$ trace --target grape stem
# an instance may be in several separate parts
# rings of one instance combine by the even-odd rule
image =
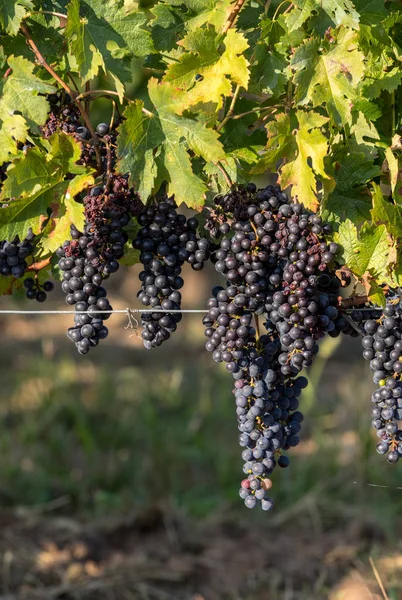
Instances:
[[[224,25],[222,32],[224,34],[226,34],[229,29],[231,28],[234,23],[235,20],[243,6],[245,2],[245,0],[237,0],[229,16]]]
[[[230,178],[228,174],[220,162],[218,162],[217,165],[217,167],[221,172],[227,184],[229,189],[230,189],[233,187],[233,183]]]
[[[229,120],[233,117],[235,105],[240,91],[241,86],[237,85],[233,95],[232,100],[230,106],[226,115],[216,128],[216,131],[219,132]]]
[[[87,127],[91,134],[92,138],[94,141],[94,146],[98,168],[101,168],[101,156],[97,137],[91,123],[87,113],[86,113],[79,100],[77,100],[77,94],[70,87],[67,83],[63,81],[60,77],[47,62],[34,41],[31,35],[29,28],[22,22],[20,29],[26,38],[31,49],[34,53],[39,64],[48,71],[59,84],[74,100]]]
[[[256,339],[257,345],[258,345],[260,337],[260,330],[259,323],[259,319],[257,314],[254,314],[255,325],[256,333]]]
[[[359,333],[359,335],[363,336],[365,335],[364,332],[353,320],[346,312],[340,311],[340,313],[345,320],[349,323],[352,328]]]
[[[41,270],[49,266],[51,259],[51,257],[50,257],[37,262],[35,262],[27,267],[26,271],[32,271],[36,272]]]
[[[344,308],[348,308],[365,304],[369,301],[369,297],[366,295],[362,296],[357,296],[344,299],[340,297],[338,298],[339,304],[340,307]]]
[[[105,89],[98,90],[92,90],[83,92],[77,96],[76,100],[80,100],[88,96],[92,96],[94,94],[102,94],[106,96],[116,96],[120,98],[120,94],[114,91]],[[144,114],[150,117],[154,117],[153,113],[144,107],[140,108]],[[127,102],[132,103],[135,102],[129,98],[125,95],[122,96]]]

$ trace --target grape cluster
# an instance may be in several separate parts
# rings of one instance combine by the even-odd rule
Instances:
[[[289,204],[287,197],[277,185],[258,190],[253,183],[245,188],[241,187],[219,199],[207,218],[207,228],[220,234],[221,238],[215,253],[215,269],[227,279],[226,287],[217,288],[208,305],[209,311],[204,320],[207,350],[212,353],[213,361],[226,363],[226,369],[233,375],[240,444],[243,448],[244,472],[248,477],[241,484],[240,495],[249,509],[259,503],[265,511],[274,505],[268,494],[272,482],[269,477],[277,465],[283,468],[288,466],[289,458],[283,453],[299,443],[299,433],[303,416],[298,409],[300,393],[308,381],[298,375],[303,368],[311,365],[318,350],[318,341],[327,333],[335,335],[348,330],[349,324],[339,312],[337,294],[340,284],[332,269],[339,246],[333,242],[325,242],[332,229],[320,217],[305,210],[300,204]],[[259,315],[265,320],[265,333],[260,334]]]
[[[399,297],[387,303],[381,316],[376,319],[369,319],[364,324],[364,335],[362,339],[363,351],[363,357],[369,362],[373,375],[373,381],[380,386],[372,395],[372,425],[380,439],[376,449],[379,454],[386,454],[388,462],[396,463],[402,455],[402,432],[398,423],[402,418],[402,311]]]
[[[124,229],[129,223],[136,210],[138,198],[129,188],[126,176],[114,175],[107,185],[94,187],[84,199],[86,221],[83,233],[79,231],[72,225],[71,229],[72,240],[66,242],[57,253],[60,258],[58,265],[63,274],[62,288],[66,295],[67,304],[74,305],[77,313],[74,317],[75,326],[69,329],[67,335],[75,344],[80,354],[85,354],[107,336],[108,331],[102,322],[109,318],[112,308],[107,297],[106,289],[101,284],[119,269],[119,260],[124,256],[124,247],[128,237]]]
[[[24,280],[24,286],[26,289],[26,298],[31,300],[35,299],[37,301],[41,303],[47,301],[47,294],[54,289],[54,284],[52,281],[48,280],[41,284],[36,276],[35,278],[29,277]]]
[[[28,266],[27,261],[28,257],[32,256],[34,249],[33,241],[35,236],[30,229],[24,240],[20,241],[18,236],[11,241],[0,241],[0,274],[5,277],[10,276],[17,278],[21,278],[24,274]]]
[[[143,327],[142,336],[145,348],[150,349],[161,345],[175,330],[182,317],[180,312],[181,304],[181,289],[184,283],[181,273],[184,262],[189,262],[194,270],[202,269],[206,260],[210,257],[211,245],[209,241],[197,236],[198,220],[193,217],[187,220],[185,216],[178,213],[174,198],[166,196],[154,206],[144,207],[137,217],[140,228],[132,246],[140,252],[140,260],[144,268],[140,274],[141,288],[137,295],[142,305],[159,310],[154,312],[141,313]]]

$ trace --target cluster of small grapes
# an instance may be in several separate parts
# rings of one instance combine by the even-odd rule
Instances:
[[[282,453],[299,443],[299,433],[303,416],[298,410],[300,393],[308,381],[299,375],[302,368],[311,365],[318,350],[318,342],[325,334],[338,335],[350,327],[338,310],[338,292],[340,284],[331,269],[339,246],[324,240],[332,230],[318,216],[311,214],[298,204],[289,204],[287,196],[275,185],[258,191],[253,183],[245,188],[240,188],[219,199],[212,218],[207,222],[210,232],[214,226],[222,237],[215,255],[215,267],[227,280],[227,287],[217,289],[208,304],[209,312],[203,321],[207,338],[206,347],[216,362],[225,362],[227,370],[233,374],[240,435],[239,442],[243,448],[244,470],[247,477],[242,483],[240,494],[248,507],[254,507],[260,499],[263,510],[268,510],[273,504],[267,493],[271,485],[270,477],[276,465],[287,467],[290,459]],[[258,324],[258,315],[265,315],[266,333],[260,336],[252,323],[253,313]]]
[[[30,277],[24,279],[24,286],[26,289],[26,299],[34,299],[41,303],[47,301],[47,294],[54,290],[54,284],[52,281],[48,280],[41,284],[36,275],[34,278]]]
[[[24,240],[20,241],[18,236],[11,241],[0,241],[0,274],[5,277],[10,276],[17,278],[21,278],[24,274],[28,266],[27,261],[28,257],[32,256],[34,249],[33,241],[35,236],[30,229]]]
[[[18,236],[11,241],[0,241],[0,275],[5,277],[10,276],[19,279],[23,277],[27,270],[28,266],[27,259],[33,255],[35,248],[34,244],[35,236],[30,228],[24,240],[20,241]],[[40,302],[44,302],[47,298],[47,293],[53,290],[54,286],[51,281],[46,281],[42,284],[40,284],[36,275],[35,278],[29,277],[24,280],[24,286],[26,289],[26,297],[31,300],[34,299]]]
[[[55,133],[61,131],[70,134],[80,134],[80,114],[78,108],[72,101],[70,95],[64,92],[60,92],[58,93],[47,95],[51,110],[45,125],[40,128],[42,135],[46,138],[48,138]]]
[[[144,207],[137,217],[138,222],[141,227],[133,243],[134,248],[140,250],[140,260],[144,268],[140,274],[141,288],[137,296],[142,304],[158,310],[159,312],[142,313],[142,336],[145,348],[150,349],[160,345],[175,331],[182,316],[180,312],[181,304],[181,289],[184,283],[181,273],[183,262],[189,262],[194,270],[202,269],[205,261],[211,257],[211,243],[204,238],[199,238],[197,234],[198,220],[194,217],[187,219],[184,215],[177,213],[174,197],[165,197],[153,206]]]
[[[80,232],[73,226],[71,230],[72,240],[66,242],[58,252],[60,269],[63,273],[62,289],[66,294],[66,304],[74,305],[77,313],[74,317],[75,326],[69,329],[67,335],[75,344],[80,354],[85,354],[107,336],[108,331],[102,322],[109,318],[112,308],[107,298],[107,294],[102,282],[119,269],[119,260],[124,256],[124,247],[128,237],[124,229],[129,223],[138,206],[138,197],[129,189],[127,177],[119,175],[112,175],[104,186],[95,186],[84,199],[86,221],[84,231]]]
[[[49,95],[48,99],[51,107],[51,111],[45,124],[41,129],[42,134],[46,139],[56,132],[63,132],[74,136],[81,144],[81,156],[78,162],[81,164],[91,164],[95,166],[95,161],[96,153],[94,144],[98,144],[102,157],[102,167],[106,172],[107,166],[107,161],[105,144],[113,141],[114,135],[110,134],[109,125],[105,123],[99,123],[95,130],[98,139],[92,140],[90,132],[86,126],[82,125],[80,113],[76,105],[68,94],[64,92]]]
[[[381,316],[377,315],[377,319],[369,319],[364,324],[364,335],[362,339],[363,351],[363,357],[370,362],[370,368],[373,372],[373,381],[380,386],[372,395],[372,425],[381,441],[377,445],[377,453],[387,455],[388,463],[396,463],[402,455],[402,431],[398,422],[402,421],[402,309],[398,298],[387,303]]]

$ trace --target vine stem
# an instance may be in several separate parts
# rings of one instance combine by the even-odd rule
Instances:
[[[363,330],[358,326],[348,314],[342,311],[340,311],[340,313],[344,319],[348,322],[353,329],[359,333],[359,335],[364,336],[365,334]]]
[[[343,308],[347,308],[360,305],[365,304],[370,301],[367,295],[363,295],[365,296],[357,296],[345,299],[344,299],[340,297],[338,298],[339,302],[339,305]]]
[[[221,172],[227,184],[229,189],[230,189],[233,187],[233,183],[230,178],[228,174],[220,162],[218,162],[217,165],[218,168]]]
[[[395,110],[396,112],[395,96],[395,92],[394,90],[391,94],[391,101],[392,121],[392,137],[394,136],[396,129],[396,117]]]
[[[67,15],[65,14],[53,11],[43,10],[39,10],[41,11],[31,11],[23,18],[28,18],[35,14],[46,14],[67,20]]]
[[[23,22],[20,27],[22,32],[26,38],[40,65],[44,67],[52,76],[63,88],[63,89],[73,97],[74,97],[74,93],[71,89],[48,64],[38,48],[32,37],[28,28]]]
[[[259,319],[257,314],[254,314],[255,325],[256,333],[256,341],[258,345],[260,338],[260,332]]]
[[[225,23],[223,28],[222,33],[226,34],[227,32],[232,26],[234,22],[245,2],[245,0],[237,0],[228,18]]]
[[[51,257],[49,257],[38,262],[34,262],[32,265],[28,266],[26,270],[30,272],[34,271],[36,272],[41,270],[49,266],[51,259]]]
[[[73,98],[88,129],[89,130],[94,141],[94,145],[98,168],[101,168],[101,156],[96,135],[91,123],[88,115],[81,104],[79,100],[77,100],[77,94],[72,90],[68,84],[63,81],[60,77],[46,61],[33,39],[28,27],[23,22],[21,25],[21,30],[26,38],[28,43],[35,55],[39,64],[46,69],[65,91]]]
[[[231,103],[226,115],[216,128],[216,131],[219,132],[229,120],[233,117],[235,105],[239,95],[241,86],[238,83],[237,85],[233,95]]]
[[[102,90],[92,90],[80,93],[76,99],[79,100],[95,94],[102,94],[106,96],[115,96],[120,97],[118,92],[111,90],[100,89]],[[153,113],[144,107],[141,108],[142,112],[146,115],[150,117],[154,117]],[[123,97],[128,103],[133,103],[133,100],[124,95]]]
[[[292,7],[293,4],[294,3],[289,0],[283,0],[278,6],[272,18],[272,21],[275,21],[277,17],[282,6],[287,3],[290,2],[290,5],[287,9],[286,12]]]

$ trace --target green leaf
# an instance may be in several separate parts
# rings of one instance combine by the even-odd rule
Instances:
[[[145,15],[138,11],[126,12],[121,0],[71,0],[67,8],[68,18],[66,32],[71,59],[75,63],[83,83],[95,77],[101,68],[105,73],[110,74],[115,83],[117,90],[121,96],[123,92],[122,82],[131,81],[131,74],[129,70],[129,59],[133,56],[145,56],[155,51],[150,34],[144,27],[146,20]]]
[[[251,82],[249,86],[249,91],[258,94],[264,93],[265,94],[280,96],[288,79],[285,74],[285,69],[288,63],[274,50],[269,50],[268,46],[264,44],[257,44],[254,50],[253,59],[251,70]]]
[[[46,256],[53,253],[67,240],[71,238],[70,230],[72,223],[78,230],[82,231],[85,225],[84,208],[83,204],[77,202],[66,193],[65,195],[64,202],[60,204],[58,212],[54,212],[48,222],[44,230],[40,240],[41,256]],[[67,190],[64,181],[63,188]]]
[[[36,131],[38,130],[37,126],[45,123],[49,109],[49,105],[46,99],[38,94],[49,94],[55,92],[55,88],[38,77],[33,73],[34,65],[23,57],[18,57],[10,56],[8,59],[8,64],[12,71],[10,75],[6,80],[3,87],[3,93],[0,102],[0,117],[2,121],[7,123],[10,117],[14,118],[15,113],[18,111],[27,122],[29,127]],[[19,133],[16,137],[17,141],[22,141],[23,124],[17,120],[16,123]],[[9,126],[6,123],[5,132]]]
[[[65,199],[69,200],[93,181],[90,170],[82,166],[75,165],[74,161],[80,156],[79,145],[72,137],[62,133],[52,135],[49,139],[45,152],[38,147],[30,148],[27,153],[17,158],[7,172],[7,179],[4,181],[0,197],[0,201],[7,201],[11,199],[8,205],[0,210],[0,239],[10,239],[17,235],[23,238],[31,227],[35,234],[40,232],[43,226],[50,216],[55,223],[63,212]],[[68,172],[80,174],[71,180],[64,180]]]
[[[185,202],[190,207],[201,206],[205,197],[206,185],[194,174],[188,149],[208,162],[217,162],[226,158],[217,133],[196,120],[179,116],[174,112],[178,102],[174,88],[167,83],[159,84],[155,78],[149,81],[149,95],[155,107],[155,114],[144,113],[142,101],[138,101],[128,106],[124,114],[125,119],[119,129],[118,145],[119,171],[130,173],[130,181],[136,188],[144,202],[153,193],[155,181],[159,180],[161,170],[168,179],[170,193],[175,194],[177,203]]]
[[[47,154],[38,147],[30,148],[26,154],[16,160],[11,168],[7,172],[8,177],[3,184],[0,196],[0,200],[23,197],[34,195],[43,188],[59,183],[68,172],[87,173],[86,167],[73,164],[80,158],[81,153],[79,144],[72,136],[62,133],[52,135],[47,144]]]
[[[323,216],[326,220],[339,222],[348,219],[355,225],[359,225],[371,219],[370,215],[370,211],[372,207],[372,201],[371,194],[366,184],[374,178],[381,174],[381,170],[379,166],[374,164],[372,159],[370,160],[363,151],[355,151],[343,156],[341,156],[335,166],[334,176],[336,185],[334,190],[324,202],[323,207]]]
[[[16,35],[19,30],[21,22],[26,16],[29,9],[33,9],[33,3],[29,0],[0,0],[0,25],[9,35]]]
[[[70,52],[76,60],[79,73],[83,82],[85,82],[95,77],[98,73],[100,67],[104,67],[104,63],[103,56],[96,43],[90,30],[88,29],[86,20],[80,16],[80,0],[72,0],[67,8],[67,20],[66,35],[68,39]]]
[[[395,203],[402,206],[402,171],[401,158],[395,156],[391,148],[390,147],[386,149],[385,157],[386,157],[390,174],[390,180],[391,190]]]
[[[311,102],[314,107],[325,105],[328,112],[335,123],[340,126],[351,122],[351,110],[353,102],[357,95],[356,88],[364,73],[364,55],[357,47],[357,37],[355,32],[348,30],[341,30],[338,36],[337,43],[332,45],[317,38],[313,38],[296,49],[289,67],[294,71],[295,99],[299,105],[305,105]]]
[[[351,133],[355,136],[357,144],[368,145],[375,145],[375,141],[380,139],[378,132],[373,124],[373,123],[367,121],[363,113],[359,112],[356,121],[351,128]]]
[[[359,23],[359,14],[355,9],[352,2],[349,0],[299,0],[293,3],[296,7],[285,15],[283,19],[290,33],[301,28],[308,19],[313,15],[322,11],[329,16],[335,26],[342,26],[354,29],[358,29]]]
[[[292,33],[292,32],[301,28],[317,7],[317,3],[316,0],[307,0],[303,2],[299,1],[298,2],[294,2],[295,8],[285,15],[284,14],[283,20],[286,26],[288,33]]]
[[[182,110],[201,103],[215,103],[218,110],[222,106],[224,97],[232,94],[232,82],[247,88],[249,79],[248,63],[243,54],[248,47],[245,37],[234,29],[230,29],[225,36],[217,35],[213,27],[205,27],[188,34],[180,44],[185,50],[177,62],[173,62],[169,65],[163,81],[169,82],[183,92],[181,103]],[[197,75],[201,76],[201,80],[196,80]]]
[[[292,133],[289,115],[281,113],[275,116],[275,120],[267,123],[266,128],[268,137],[268,141],[261,159],[258,162],[253,168],[251,172],[255,174],[262,173],[268,170],[275,170],[279,160],[284,157],[293,157],[298,148],[294,137]]]
[[[384,198],[380,186],[373,184],[373,208],[371,212],[373,222],[378,226],[384,226],[389,234],[393,236],[394,239],[398,241],[402,240],[402,206],[395,205],[390,201]]]
[[[386,229],[385,225],[377,226],[369,223],[364,224],[359,233],[356,227],[350,220],[347,220],[340,224],[338,232],[334,236],[335,241],[341,245],[343,249],[343,258],[347,266],[358,279],[364,282],[373,279],[378,283],[382,283],[388,280],[387,269],[390,256],[391,242]]]
[[[295,138],[297,149],[297,156],[292,160],[290,160],[282,167],[280,175],[280,181],[283,188],[292,187],[291,196],[296,198],[298,202],[302,202],[306,207],[312,210],[316,210],[318,206],[318,195],[316,174],[327,180],[328,176],[325,171],[324,160],[328,150],[328,140],[323,134],[320,129],[329,119],[313,112],[306,113],[299,111],[295,114],[299,122],[299,128],[296,133]]]
[[[399,66],[387,71],[382,70],[380,74],[377,75],[375,79],[365,80],[364,87],[364,95],[368,98],[378,98],[383,90],[384,90],[390,93],[394,92],[401,84],[402,80],[402,73]]]

